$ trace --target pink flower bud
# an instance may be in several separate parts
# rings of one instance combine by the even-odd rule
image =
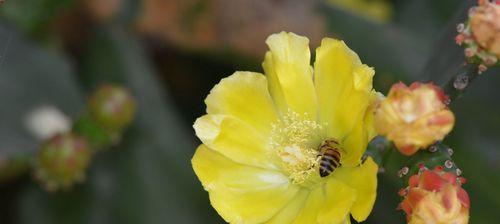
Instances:
[[[382,100],[375,112],[375,127],[378,134],[385,136],[394,143],[401,153],[408,155],[414,154],[419,149],[425,148],[435,142],[442,139],[452,130],[455,119],[453,114],[447,107],[445,103],[448,98],[440,88],[432,84],[413,83],[409,88],[404,83],[399,83],[392,86],[386,99]]]
[[[426,169],[417,175],[413,175],[409,180],[409,186],[399,191],[399,194],[404,197],[403,201],[399,204],[399,209],[403,210],[406,214],[408,223],[422,224],[429,223],[445,223],[464,224],[468,223],[470,203],[468,193],[460,186],[465,182],[465,178],[457,177],[455,174],[438,169],[430,170]]]
[[[470,26],[472,33],[472,35],[479,46],[494,55],[498,58],[500,58],[500,6],[498,3],[494,3],[487,1],[479,1],[479,5],[471,16],[470,19]]]

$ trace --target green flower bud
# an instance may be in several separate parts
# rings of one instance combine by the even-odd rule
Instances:
[[[55,191],[61,188],[68,188],[76,182],[82,182],[84,179],[85,171],[89,164],[91,156],[91,151],[85,139],[69,132],[65,134],[59,134],[43,142],[34,162],[34,174],[36,179],[49,191]]]
[[[90,115],[95,121],[97,123],[107,130],[114,132],[120,132],[127,126],[130,124],[134,116],[135,110],[135,103],[129,91],[123,87],[111,85],[104,85],[95,91],[90,98],[89,103],[89,111]]]

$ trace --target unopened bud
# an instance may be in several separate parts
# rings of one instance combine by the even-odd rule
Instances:
[[[70,133],[65,134],[59,134],[45,141],[42,145],[35,159],[34,166],[35,177],[47,190],[54,191],[63,188],[67,188],[71,186],[76,182],[80,182],[84,180],[85,171],[89,163],[91,155],[91,152],[85,139]]]
[[[397,192],[404,197],[403,201],[399,204],[398,208],[402,210],[406,213],[408,223],[445,223],[464,224],[468,223],[470,204],[468,193],[460,186],[466,181],[459,178],[453,173],[443,171],[442,169],[437,169],[431,170],[427,169],[417,175],[413,175],[409,180],[409,186]]]
[[[480,3],[480,4],[472,14],[470,18],[470,26],[472,33],[472,35],[481,48],[482,48],[496,56],[497,58],[500,57],[500,5],[488,1],[484,1]]]
[[[442,140],[451,130],[454,124],[454,115],[447,107],[445,102],[448,98],[439,87],[431,84],[414,83],[408,87],[402,83],[398,83],[392,87],[386,99],[382,100],[375,112],[375,126],[377,133],[386,137],[390,140],[394,142],[398,150],[405,155],[412,155],[419,149],[423,149],[437,141]]]
[[[119,86],[109,85],[105,85],[96,90],[91,97],[89,101],[89,112],[91,116],[96,122],[106,129],[112,131],[121,131],[130,124],[134,116],[135,110],[135,104],[133,98],[127,89]]]

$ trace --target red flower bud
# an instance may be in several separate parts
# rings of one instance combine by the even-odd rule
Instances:
[[[424,169],[424,171],[411,177],[409,181],[409,186],[399,193],[405,192],[403,201],[399,204],[399,209],[403,210],[406,214],[408,223],[415,224],[425,224],[430,223],[443,224],[447,223],[462,224],[468,224],[470,203],[467,192],[461,187],[463,178],[458,178],[455,174],[443,171],[442,169],[436,169],[432,170]]]

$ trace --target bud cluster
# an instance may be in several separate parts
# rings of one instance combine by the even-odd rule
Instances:
[[[96,90],[89,99],[88,106],[85,113],[74,123],[71,131],[59,134],[49,139],[42,143],[37,155],[34,160],[34,177],[49,191],[55,191],[59,189],[66,189],[70,187],[75,183],[84,181],[85,172],[91,160],[93,153],[100,149],[116,143],[127,126],[132,122],[135,111],[135,106],[134,101],[131,95],[125,88],[118,86],[105,85]]]
[[[67,188],[76,182],[83,182],[85,175],[85,171],[90,162],[91,152],[86,139],[71,133],[67,133],[63,134],[59,134],[47,140],[42,144],[34,163],[34,177],[49,191],[54,191],[60,188]]]
[[[468,223],[470,205],[468,195],[461,186],[466,180],[460,176],[462,172],[452,160],[453,150],[449,147],[440,143],[453,128],[455,120],[454,114],[448,107],[450,99],[441,88],[431,83],[422,83],[416,82],[408,86],[400,82],[393,85],[386,98],[377,103],[374,116],[374,122],[377,133],[392,141],[396,149],[403,154],[409,156],[408,164],[400,169],[397,174],[401,179],[408,181],[408,186],[398,192],[404,198],[398,207],[406,213],[408,224],[443,224],[447,223],[462,224]],[[468,80],[460,76],[453,82],[454,88],[463,90],[468,86]],[[426,167],[435,167],[432,171]]]
[[[484,72],[489,67],[498,64],[498,58],[500,58],[500,1],[492,2],[484,0],[480,0],[478,6],[470,9],[468,22],[459,24],[457,27],[458,34],[455,39],[457,44],[465,47],[464,53],[468,60],[471,62],[479,64],[479,72]]]

